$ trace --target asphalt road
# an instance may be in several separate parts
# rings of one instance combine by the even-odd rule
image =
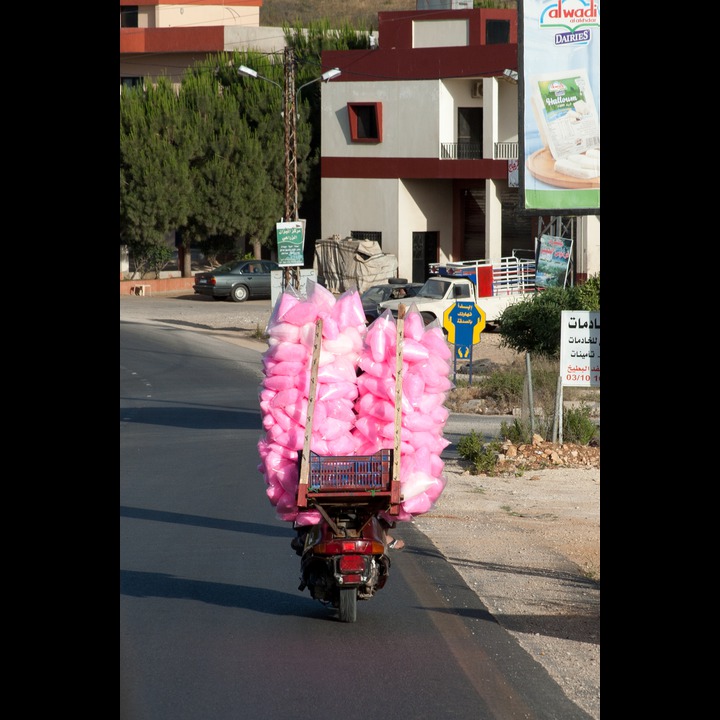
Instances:
[[[409,548],[395,555],[388,583],[372,600],[359,604],[357,623],[340,623],[333,612],[297,589],[299,562],[289,545],[292,530],[276,518],[259,473],[256,443],[263,434],[257,396],[261,374],[259,353],[178,327],[129,320],[121,321],[120,346],[120,583],[121,717],[126,720],[220,720],[250,717],[262,720],[302,715],[350,720],[389,715],[402,719],[471,718],[475,720],[586,720],[590,717],[571,702],[546,672],[496,621],[427,537],[410,525],[402,529]]]

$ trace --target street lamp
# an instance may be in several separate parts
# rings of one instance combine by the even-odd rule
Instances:
[[[254,78],[260,78],[275,85],[284,91],[284,98],[283,113],[285,125],[285,221],[298,220],[297,181],[297,154],[296,122],[298,118],[297,107],[299,103],[300,91],[309,85],[318,82],[327,82],[341,74],[341,69],[333,68],[325,72],[321,76],[302,85],[294,92],[295,77],[294,68],[293,49],[288,47],[285,51],[284,65],[285,69],[285,88],[273,80],[244,65],[239,66],[238,74]]]
[[[304,88],[316,82],[327,82],[332,79],[333,79],[341,74],[341,70],[338,68],[334,68],[329,70],[324,73],[319,77],[312,80],[300,86],[297,91],[296,96],[296,108],[299,107],[300,97],[300,91]],[[299,118],[299,111],[298,116]]]
[[[252,68],[242,65],[238,68],[238,74],[263,79],[279,87],[283,90],[284,99],[283,103],[285,158],[285,208],[284,221],[298,220],[297,155],[297,138],[296,134],[297,108],[300,91],[305,87],[315,82],[327,82],[341,74],[340,68],[334,68],[327,71],[320,76],[304,84],[295,93],[295,68],[293,47],[286,47],[284,51],[284,87],[275,81],[260,74]],[[296,287],[299,287],[299,279],[296,275]]]

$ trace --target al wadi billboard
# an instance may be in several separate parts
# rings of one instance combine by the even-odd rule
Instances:
[[[519,0],[521,112],[521,135],[519,170],[521,195],[526,210],[549,211],[553,214],[598,214],[600,209],[600,9],[598,0]]]

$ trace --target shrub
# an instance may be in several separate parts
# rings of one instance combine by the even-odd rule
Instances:
[[[464,459],[472,463],[472,470],[473,474],[481,474],[479,473],[492,474],[495,470],[499,454],[501,450],[501,444],[497,441],[493,441],[486,443],[481,440],[473,430],[470,434],[461,438],[457,445],[458,454]]]
[[[570,408],[564,412],[563,425],[563,441],[565,442],[583,445],[588,445],[597,436],[597,426],[590,417],[590,409],[584,404],[579,408]]]

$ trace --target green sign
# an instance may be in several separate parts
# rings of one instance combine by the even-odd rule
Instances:
[[[304,221],[299,221],[276,223],[276,228],[278,255],[278,264],[283,267],[296,266],[304,266],[304,256],[303,252],[304,242]]]

